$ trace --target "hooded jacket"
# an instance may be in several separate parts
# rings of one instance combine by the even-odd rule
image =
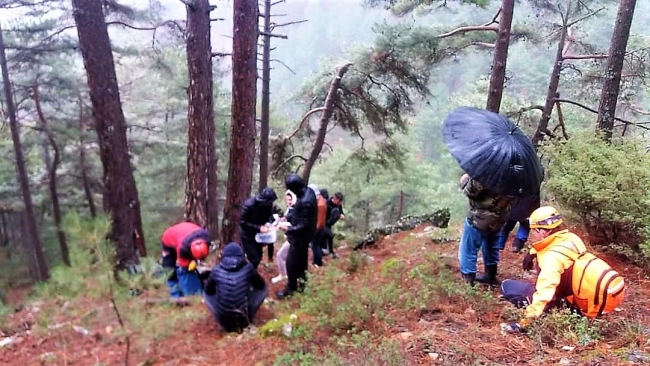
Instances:
[[[272,216],[274,212],[274,208],[272,204],[277,198],[275,191],[271,188],[266,187],[258,196],[249,198],[244,202],[240,216],[239,224],[240,226],[240,236],[246,238],[252,238],[260,231],[260,227],[269,222],[272,221]]]
[[[190,222],[181,222],[166,229],[163,234],[161,240],[163,246],[176,253],[177,259],[177,265],[181,267],[187,267],[192,260],[203,258],[194,258],[191,253],[191,249],[190,245],[195,239],[200,238],[204,240],[208,243],[211,241],[209,233],[198,225]]]
[[[570,269],[575,262],[571,259],[553,250],[559,246],[565,247],[574,252],[579,253],[585,252],[586,248],[582,240],[576,235],[566,230],[561,230],[539,241],[532,244],[535,253],[536,252],[538,265],[540,270],[537,280],[535,293],[533,295],[530,305],[526,307],[525,316],[528,318],[537,317],[543,314],[548,304],[556,297],[566,297],[572,295],[572,272]]]
[[[207,281],[204,290],[206,294],[212,296],[216,295],[216,315],[223,315],[234,311],[246,314],[248,307],[248,296],[251,289],[263,289],[266,285],[264,280],[249,262],[245,261],[243,248],[237,243],[231,242],[224,249],[220,263],[213,268]]]
[[[296,194],[296,200],[289,221],[291,225],[285,233],[288,240],[292,243],[299,241],[305,241],[308,243],[313,237],[316,231],[317,217],[317,204],[316,197],[312,189],[308,188],[302,178],[295,174],[289,174],[285,180],[285,187]]]

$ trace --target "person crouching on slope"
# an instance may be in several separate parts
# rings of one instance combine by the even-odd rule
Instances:
[[[545,206],[539,208],[532,213],[529,220],[531,230],[530,238],[533,242],[530,256],[524,262],[524,270],[532,270],[532,256],[536,257],[539,273],[535,284],[514,280],[504,280],[501,285],[501,292],[507,300],[520,307],[526,306],[524,319],[515,324],[511,324],[511,331],[525,329],[535,319],[563,299],[588,318],[594,318],[611,312],[621,304],[625,293],[624,279],[604,261],[588,252],[582,240],[566,228],[562,215],[553,207]]]
[[[167,281],[170,291],[171,297],[179,297],[188,296],[200,293],[202,289],[202,283],[196,271],[197,260],[203,260],[209,255],[209,248],[210,236],[208,232],[196,224],[189,222],[183,222],[172,226],[165,230],[161,238],[162,246],[162,264],[164,268],[173,269],[174,271]]]
[[[253,266],[244,257],[244,251],[238,243],[231,242],[224,248],[220,263],[213,268],[207,281],[203,295],[206,305],[210,310],[219,324],[228,332],[241,331],[252,323],[254,317],[267,295],[268,288],[264,280]]]

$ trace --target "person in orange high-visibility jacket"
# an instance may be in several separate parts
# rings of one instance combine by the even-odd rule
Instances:
[[[588,252],[582,240],[576,235],[568,230],[564,224],[562,215],[553,207],[545,206],[537,209],[530,216],[530,220],[532,248],[524,265],[525,270],[531,269],[531,257],[536,257],[539,273],[535,284],[514,280],[504,280],[500,288],[505,298],[518,306],[526,306],[524,319],[511,327],[515,329],[525,328],[535,319],[563,299],[587,317],[592,318],[611,312],[621,304],[625,291],[624,279],[606,263],[594,255]]]

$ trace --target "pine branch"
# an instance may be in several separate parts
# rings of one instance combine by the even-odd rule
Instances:
[[[575,101],[564,99],[555,99],[554,101],[557,103],[566,103],[574,105],[593,113],[598,114],[598,111],[585,105]],[[650,128],[645,126],[643,122],[639,123],[629,121],[616,117],[614,117],[615,120],[623,123],[627,125],[631,125],[643,128],[644,129],[650,131]]]
[[[296,75],[296,74],[290,67],[280,60],[276,59],[272,59],[268,60],[271,62],[275,62],[279,63],[285,67],[287,69],[294,75]]]
[[[453,30],[449,32],[436,36],[436,38],[446,38],[454,35],[460,33],[465,33],[475,31],[487,31],[498,32],[499,28],[496,26],[487,26],[483,25],[481,26],[470,26],[460,27]]]
[[[295,21],[284,23],[277,24],[275,23],[271,23],[270,27],[271,29],[272,30],[276,28],[282,27],[290,25],[304,23],[308,21],[309,20],[301,20],[299,21]]]

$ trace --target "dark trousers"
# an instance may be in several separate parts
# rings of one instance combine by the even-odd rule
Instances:
[[[241,239],[244,251],[248,260],[253,266],[256,270],[261,261],[263,254],[263,245],[256,242],[256,240],[252,237],[242,236]]]
[[[323,260],[322,243],[324,239],[324,230],[318,230],[315,234],[311,242],[311,247],[313,255],[313,265],[323,266]]]
[[[271,261],[273,260],[274,248],[274,244],[270,243],[272,244],[267,244],[268,250],[267,248],[268,254],[268,260]]]
[[[333,235],[332,228],[326,226],[323,230],[323,235],[321,242],[321,247],[329,253],[334,255],[333,241],[334,233]]]
[[[523,281],[507,279],[501,282],[501,291],[504,298],[513,304],[518,308],[525,307],[531,303],[533,295],[536,289],[536,287],[534,283]]]
[[[307,281],[306,272],[308,268],[309,239],[294,240],[289,240],[290,246],[287,258],[286,265],[288,281],[288,287],[290,291],[297,291],[299,288],[299,280]]]
[[[218,312],[216,304],[218,295],[207,295],[204,291],[203,296],[206,305],[211,312],[218,323],[228,332],[241,331],[253,322],[254,317],[264,301],[268,293],[268,287],[266,284],[263,288],[258,290],[252,289],[247,298],[247,309],[234,309],[222,313]]]

